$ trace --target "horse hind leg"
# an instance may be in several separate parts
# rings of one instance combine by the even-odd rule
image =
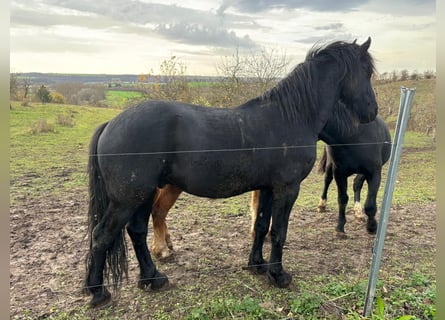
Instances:
[[[333,173],[332,164],[329,164],[326,169],[326,171],[324,177],[324,185],[322,193],[318,207],[318,212],[326,212],[327,202],[327,197],[329,186],[333,179]]]
[[[93,295],[89,305],[94,308],[99,307],[104,307],[111,303],[111,295],[103,284],[104,272],[105,268],[111,275],[111,280],[107,273],[107,277],[112,281],[111,286],[116,289],[120,287],[123,274],[127,275],[128,270],[126,256],[126,248],[124,234],[125,225],[133,214],[132,210],[124,208],[113,202],[110,202],[103,217],[94,228],[92,231],[90,249],[87,258],[87,271],[85,291]]]
[[[260,190],[254,190],[252,193],[251,204],[250,208],[251,212],[251,219],[250,234],[253,240],[255,237],[255,222],[257,218],[259,207],[260,209]],[[269,230],[267,234],[266,233],[266,238],[270,238],[271,227],[271,223],[270,222]]]
[[[131,218],[127,225],[127,231],[132,241],[133,245],[140,269],[140,278],[138,282],[138,288],[143,289],[150,287],[153,289],[158,289],[168,284],[168,278],[157,270],[153,262],[147,246],[147,238],[148,222],[150,214],[151,201],[149,204],[145,204],[138,208]]]
[[[167,185],[163,188],[157,190],[152,208],[153,237],[151,248],[152,251],[157,258],[163,260],[171,256],[173,249],[173,245],[166,221],[166,217],[169,211],[174,204],[181,193],[183,191],[174,185]]]
[[[365,215],[363,211],[363,209],[361,205],[361,191],[365,180],[365,176],[362,174],[357,174],[355,178],[354,179],[353,187],[354,195],[354,215],[357,221],[365,221]]]

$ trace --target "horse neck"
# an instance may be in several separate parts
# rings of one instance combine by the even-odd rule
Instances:
[[[261,96],[255,98],[238,107],[240,109],[249,109],[249,113],[255,108],[257,108],[256,112],[271,116],[279,110],[281,117],[281,122],[274,118],[274,123],[278,126],[285,128],[296,127],[282,124],[287,123],[297,123],[299,126],[304,125],[316,136],[320,133],[330,117],[334,106],[340,95],[340,83],[343,75],[336,62],[319,62],[309,61],[307,66],[295,69],[293,74],[284,79],[276,86]]]
[[[340,97],[340,84],[344,75],[342,71],[333,62],[323,68],[319,66],[319,70],[329,70],[326,72],[316,72],[314,76],[314,87],[316,88],[318,96],[317,117],[314,121],[313,126],[317,134],[320,134],[325,128],[328,125],[330,131],[325,133],[330,135],[336,126],[328,122],[332,115],[333,109]]]

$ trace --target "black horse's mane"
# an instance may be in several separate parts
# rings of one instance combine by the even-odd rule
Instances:
[[[326,127],[333,128],[337,135],[343,136],[348,135],[354,134],[357,129],[360,122],[354,117],[349,108],[347,108],[343,102],[339,101],[333,107],[331,116],[326,125]]]
[[[312,74],[317,71],[315,66],[322,61],[329,59],[334,59],[343,70],[342,79],[346,77],[351,77],[350,80],[355,81],[354,76],[360,66],[361,60],[369,66],[369,73],[374,72],[375,68],[373,58],[368,52],[360,51],[358,45],[354,43],[347,43],[342,41],[338,41],[325,45],[316,45],[307,53],[305,61],[299,64],[284,78],[275,86],[263,94],[260,98],[264,101],[278,101],[283,115],[291,121],[296,121],[298,118],[310,121],[315,117],[317,112],[316,107],[318,104],[318,97],[312,86]],[[339,112],[338,116],[342,115]]]

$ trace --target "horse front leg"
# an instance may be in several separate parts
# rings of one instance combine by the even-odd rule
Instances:
[[[254,225],[254,229],[253,233],[254,237],[253,243],[251,251],[249,258],[248,267],[252,272],[257,273],[265,273],[267,270],[266,262],[263,257],[263,253],[262,251],[265,237],[269,229],[271,216],[272,192],[268,189],[263,189],[257,193],[259,200],[257,203],[256,215],[255,220],[252,216],[252,222]]]
[[[338,208],[339,212],[338,219],[338,223],[336,228],[337,236],[341,238],[345,238],[346,236],[345,232],[344,227],[346,223],[346,208],[349,198],[347,194],[347,176],[343,173],[337,170],[334,170],[334,177],[337,185],[338,193]]]
[[[299,187],[292,189],[293,192],[289,192],[291,188],[287,188],[285,196],[277,195],[275,198],[272,205],[272,217],[271,240],[271,251],[268,274],[269,280],[276,286],[281,288],[288,287],[292,280],[292,276],[284,270],[282,265],[283,247],[286,240],[289,218],[292,207],[298,195]]]
[[[155,256],[161,259],[165,259],[171,256],[173,248],[173,246],[166,221],[167,214],[178,198],[182,191],[182,190],[175,186],[171,185],[167,185],[163,188],[157,190],[152,208],[153,237],[151,249]]]
[[[354,197],[354,215],[357,220],[365,220],[365,216],[361,205],[361,191],[365,180],[365,176],[362,174],[357,174],[355,178],[354,179],[353,185]]]
[[[327,201],[327,197],[329,186],[333,179],[333,171],[332,164],[329,164],[326,169],[326,171],[324,175],[324,185],[322,193],[318,207],[318,212],[324,212],[326,211]]]
[[[380,186],[381,178],[381,172],[379,171],[372,175],[372,177],[367,178],[368,188],[368,193],[367,198],[365,204],[365,213],[368,217],[367,224],[367,231],[371,234],[375,234],[377,229],[377,222],[375,217],[377,210],[376,200],[378,191]]]
[[[153,289],[159,289],[168,283],[168,278],[157,270],[153,262],[147,246],[146,237],[147,239],[148,222],[150,214],[151,201],[149,205],[143,205],[134,213],[127,225],[127,231],[131,239],[140,268],[140,278],[138,282],[138,288],[143,289],[150,287]]]

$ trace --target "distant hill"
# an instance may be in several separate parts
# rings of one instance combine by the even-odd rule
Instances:
[[[33,85],[51,85],[61,83],[101,83],[105,84],[114,83],[137,83],[139,75],[127,74],[80,74],[46,73],[30,72],[28,73],[17,73],[16,75],[20,78],[28,78],[32,80]],[[206,82],[221,81],[221,77],[201,76],[185,76],[190,81],[199,81]],[[161,77],[161,83],[162,81],[162,75]],[[146,82],[150,82],[150,78],[149,80]]]

